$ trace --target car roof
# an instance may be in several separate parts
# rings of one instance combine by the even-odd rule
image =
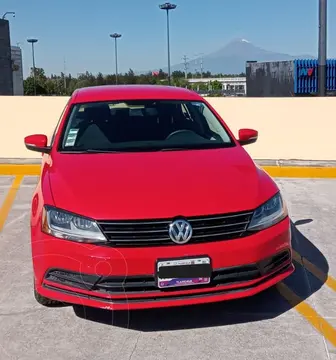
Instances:
[[[204,99],[195,92],[184,88],[178,87],[159,85],[106,85],[102,86],[96,86],[81,88],[74,91],[71,99],[71,103],[78,103],[121,100],[143,100],[147,99],[160,100],[182,100],[201,101]]]

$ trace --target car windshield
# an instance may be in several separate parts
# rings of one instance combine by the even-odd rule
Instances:
[[[138,101],[113,101],[94,103],[77,104],[73,106],[61,139],[59,150],[65,152],[146,151],[197,149],[209,149],[236,146],[223,126],[206,104],[200,101],[136,100]]]

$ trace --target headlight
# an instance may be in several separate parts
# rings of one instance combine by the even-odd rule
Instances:
[[[288,211],[285,203],[280,193],[278,193],[269,200],[254,211],[252,218],[247,230],[252,230],[252,231],[265,229],[279,222],[288,216]]]
[[[62,239],[86,243],[106,242],[107,240],[99,228],[96,222],[90,219],[75,215],[59,209],[46,206],[43,211],[43,219],[42,228],[43,232]]]

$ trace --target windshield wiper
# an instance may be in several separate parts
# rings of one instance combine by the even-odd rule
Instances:
[[[78,154],[95,153],[119,153],[122,151],[116,150],[108,150],[90,149],[87,149],[83,150],[69,150],[61,151],[62,153],[71,154]]]
[[[122,151],[118,150],[112,150],[96,149],[87,149],[83,152],[90,153],[119,153]]]
[[[160,151],[175,151],[190,150],[196,149],[197,148],[187,147],[172,147],[170,148],[162,148],[157,150]]]

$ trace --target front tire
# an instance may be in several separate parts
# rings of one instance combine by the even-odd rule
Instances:
[[[34,295],[35,299],[39,304],[44,306],[47,307],[58,307],[64,305],[64,304],[56,300],[53,300],[45,297],[39,294],[34,285]]]

